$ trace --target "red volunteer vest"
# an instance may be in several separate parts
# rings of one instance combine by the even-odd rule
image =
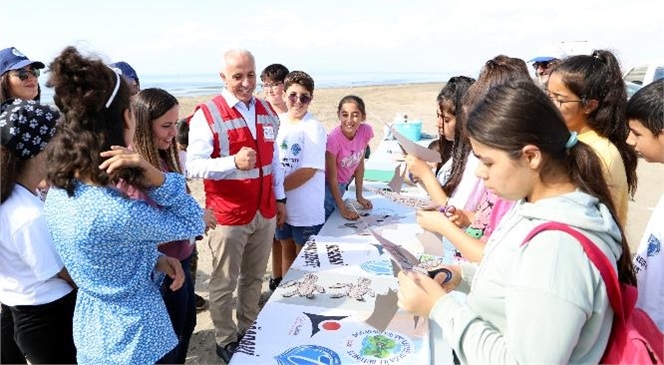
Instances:
[[[243,225],[249,223],[254,217],[258,210],[263,217],[270,219],[276,215],[276,202],[272,184],[273,179],[272,170],[272,162],[274,150],[274,143],[278,126],[278,117],[261,99],[255,99],[256,123],[256,141],[252,136],[246,122],[236,109],[230,107],[222,96],[218,95],[209,102],[199,105],[196,109],[202,109],[213,135],[213,151],[210,157],[215,158],[235,155],[243,147],[249,147],[255,150],[257,154],[256,164],[253,170],[245,171],[237,170],[230,175],[221,180],[204,179],[204,188],[206,195],[206,207],[213,210],[219,224],[226,225]]]

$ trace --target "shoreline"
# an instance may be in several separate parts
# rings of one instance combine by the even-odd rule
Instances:
[[[398,113],[406,113],[411,120],[422,120],[423,124],[422,131],[430,134],[437,135],[436,118],[436,106],[435,99],[447,80],[439,82],[413,83],[388,85],[337,87],[314,89],[314,98],[309,107],[309,112],[315,116],[323,125],[328,132],[338,124],[337,109],[339,100],[347,95],[357,95],[365,102],[367,114],[366,123],[372,126],[374,133],[374,137],[369,144],[373,151],[383,137],[384,122],[391,122]],[[218,94],[211,94],[198,96],[182,96],[176,97],[180,104],[180,118],[190,115],[198,104],[208,101]],[[262,93],[257,91],[254,95],[260,98]]]

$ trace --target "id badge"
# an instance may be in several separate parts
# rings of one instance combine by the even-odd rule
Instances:
[[[274,141],[275,137],[274,133],[274,129],[273,126],[265,126],[263,127],[264,139],[267,141]]]

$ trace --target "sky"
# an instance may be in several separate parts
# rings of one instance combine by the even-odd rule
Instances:
[[[48,63],[66,46],[73,45],[88,54],[93,54],[108,62],[124,60],[132,65],[140,75],[185,75],[219,73],[222,52],[231,48],[246,48],[255,55],[258,71],[272,63],[282,63],[292,70],[297,69],[310,72],[454,72],[475,76],[485,61],[499,54],[530,60],[547,44],[563,41],[588,41],[593,49],[612,49],[624,67],[655,61],[664,63],[664,2],[643,0],[514,1],[510,0],[462,1],[319,0],[313,1],[205,0],[96,0],[90,1],[60,0],[0,0],[0,48],[14,46],[30,58]]]

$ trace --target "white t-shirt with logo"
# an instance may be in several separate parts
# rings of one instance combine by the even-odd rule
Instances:
[[[286,192],[287,201],[286,206],[287,217],[286,222],[292,226],[305,227],[322,224],[325,220],[324,202],[325,194],[325,157],[327,134],[322,124],[309,113],[306,113],[300,121],[291,121],[286,112],[279,115],[280,125],[275,144],[279,150],[279,156],[285,178],[293,172],[301,168],[313,168],[317,170],[313,177],[300,186]]]
[[[39,198],[20,185],[16,184],[9,198],[0,205],[0,259],[0,302],[8,306],[27,305],[39,305],[49,303],[61,298],[73,290],[69,284],[56,275],[64,267],[56,251],[44,218],[42,215],[43,203]]]
[[[644,310],[653,320],[657,325],[660,331],[664,331],[664,252],[662,252],[662,242],[664,239],[664,228],[661,223],[664,222],[664,195],[662,195],[649,221],[634,257],[634,269],[636,273],[638,288],[638,298],[636,306]]]

